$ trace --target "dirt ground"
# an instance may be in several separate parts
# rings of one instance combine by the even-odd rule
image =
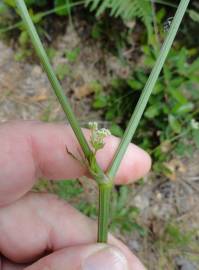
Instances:
[[[199,269],[199,168],[199,152],[196,152],[191,159],[180,160],[174,159],[170,161],[174,169],[174,176],[173,180],[158,176],[151,173],[143,180],[144,184],[130,186],[129,205],[137,206],[140,210],[140,215],[139,219],[141,224],[149,229],[150,233],[143,237],[134,232],[127,236],[118,235],[145,263],[149,270],[172,270],[176,269],[187,270],[195,270]],[[65,117],[56,99],[52,93],[47,79],[39,64],[30,64],[26,61],[22,62],[18,62],[14,60],[15,53],[12,48],[0,41],[0,122],[16,119],[51,121],[57,121],[66,122]],[[100,117],[100,113],[91,109],[91,103],[92,83],[96,81],[102,82],[103,88],[107,86],[113,75],[109,74],[122,75],[129,71],[121,66],[114,57],[105,53],[98,44],[94,44],[91,42],[83,43],[81,39],[73,29],[68,28],[65,35],[58,39],[55,43],[56,55],[53,59],[53,65],[55,68],[60,64],[68,65],[69,71],[69,75],[62,80],[62,84],[76,114],[83,125],[92,120],[97,120],[102,121]],[[180,240],[174,233],[174,235],[166,233],[166,224],[175,224],[186,234],[192,233],[191,239],[187,245],[181,245]],[[77,47],[81,49],[76,62],[70,63],[63,54],[65,50],[69,51]]]

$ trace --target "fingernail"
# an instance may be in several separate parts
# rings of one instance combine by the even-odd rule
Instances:
[[[108,248],[110,247],[103,249],[89,256],[84,262],[82,266],[82,270],[128,270],[128,268],[127,261],[125,257],[118,249],[114,248]]]

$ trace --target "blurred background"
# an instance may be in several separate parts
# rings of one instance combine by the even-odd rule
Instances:
[[[192,0],[174,44],[165,64],[133,141],[150,153],[153,159],[153,166],[150,175],[127,187],[118,187],[114,194],[111,215],[111,229],[114,234],[125,242],[133,252],[137,254],[150,270],[171,270],[175,269],[188,270],[199,270],[199,122],[199,0]],[[103,127],[109,128],[114,135],[120,137],[123,133],[169,29],[179,1],[165,0],[122,0],[81,0],[26,0],[29,11],[46,49],[51,62],[61,83],[82,126],[86,128],[88,121],[97,121]],[[33,50],[28,35],[18,14],[14,0],[0,1],[0,122],[17,119],[32,120],[39,120],[47,122],[66,122],[65,117]],[[41,179],[34,189],[38,191],[47,191],[52,192],[67,200],[87,215],[96,219],[96,185],[84,177],[78,180],[62,181],[55,183]]]

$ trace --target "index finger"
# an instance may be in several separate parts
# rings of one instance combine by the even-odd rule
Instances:
[[[31,189],[37,179],[42,176],[54,180],[69,178],[76,178],[89,173],[87,168],[77,161],[72,158],[66,151],[66,146],[74,156],[79,156],[80,147],[70,127],[65,125],[57,124],[49,124],[37,122],[13,122],[1,124],[0,129],[0,147],[1,151],[0,158],[0,166],[1,170],[0,177],[0,206],[4,204],[10,203],[24,195],[27,191]],[[150,168],[151,162],[150,158],[147,153],[131,143],[117,173],[115,181],[120,184],[127,183],[143,176],[147,173]],[[113,136],[106,137],[104,148],[97,153],[97,159],[103,170],[106,170],[113,157],[115,151],[119,143],[119,139]],[[89,140],[89,130],[84,130],[85,135]]]

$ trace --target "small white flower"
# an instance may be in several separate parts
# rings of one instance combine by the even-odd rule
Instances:
[[[88,125],[91,130],[97,130],[98,128],[98,123],[96,122],[89,122]]]
[[[103,148],[104,144],[104,138],[111,135],[111,133],[108,129],[102,128],[103,129],[98,129],[98,123],[96,122],[89,122],[89,124],[88,125],[91,131],[91,133],[90,142],[95,152],[98,150]]]
[[[112,133],[108,130],[109,129],[103,128],[99,130],[103,133],[101,134],[104,134],[106,136],[110,136],[111,134]]]
[[[191,125],[192,129],[199,129],[199,121],[198,123],[195,119],[191,119]]]
[[[106,137],[111,135],[110,131],[104,128],[103,128],[99,130],[97,130],[96,134],[99,139],[104,139]]]

